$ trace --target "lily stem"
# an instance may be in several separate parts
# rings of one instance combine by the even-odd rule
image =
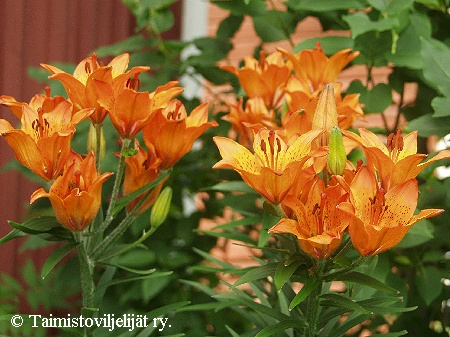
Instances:
[[[113,211],[116,204],[116,201],[119,194],[123,176],[125,171],[125,160],[126,156],[122,152],[128,150],[132,139],[123,139],[122,147],[121,150],[121,154],[115,179],[112,192],[110,204],[109,204],[105,218],[99,229],[98,229],[101,234],[107,228],[113,220],[114,216]]]
[[[317,330],[317,322],[319,315],[320,308],[319,305],[319,298],[322,292],[323,284],[321,281],[320,283],[309,295],[307,299],[307,304],[306,317],[308,325],[306,329],[305,337],[312,337],[316,336]],[[320,261],[317,261],[315,277],[320,279],[320,276],[322,272],[324,264]]]
[[[94,305],[94,301],[95,285],[93,278],[94,268],[95,266],[88,253],[86,247],[86,243],[83,236],[83,233],[77,232],[73,235],[75,235],[75,239],[78,243],[77,248],[80,266],[80,275],[82,295],[82,303],[83,307],[82,312],[91,312],[95,311]],[[84,336],[86,337],[93,336],[89,328],[85,327]]]

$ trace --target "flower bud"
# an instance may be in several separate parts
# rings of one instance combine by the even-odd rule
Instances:
[[[336,101],[335,96],[334,89],[332,84],[327,84],[321,93],[319,98],[312,122],[312,129],[321,129],[325,131],[323,135],[318,138],[317,143],[318,146],[328,146],[327,142],[331,131],[334,126],[338,124]]]
[[[94,126],[91,122],[89,132],[88,134],[87,147],[88,152],[92,151],[96,154],[98,153],[100,161],[104,159],[106,145],[105,144],[105,139],[104,135],[103,128],[101,128],[100,137],[100,147],[99,152],[97,152],[97,137],[96,126]]]
[[[346,166],[346,162],[347,158],[345,149],[343,141],[343,137],[341,132],[338,126],[334,126],[331,131],[329,139],[329,145],[328,163],[331,173],[336,175],[340,175],[343,173]]]
[[[152,228],[155,229],[159,227],[163,223],[167,217],[170,208],[172,196],[172,188],[168,186],[163,189],[158,197],[155,202],[151,210],[150,217],[150,223]]]

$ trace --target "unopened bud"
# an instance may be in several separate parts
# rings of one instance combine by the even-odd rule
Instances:
[[[100,147],[100,148],[97,153],[97,145],[98,147],[96,127],[91,122],[90,126],[87,143],[87,148],[88,152],[93,151],[96,155],[98,154],[101,162],[101,160],[103,160],[105,153],[106,144],[105,143],[105,139],[103,129],[100,125]]]
[[[150,223],[152,228],[155,229],[159,227],[163,223],[167,217],[170,208],[172,196],[172,187],[166,186],[161,192],[152,207],[150,215]]]
[[[347,158],[343,140],[342,132],[340,130],[338,126],[334,126],[331,131],[329,141],[329,145],[328,163],[331,173],[335,175],[341,175],[344,171],[346,166],[346,162]]]
[[[331,84],[327,84],[321,93],[319,97],[318,103],[313,117],[312,124],[312,129],[318,129],[325,130],[324,134],[319,137],[317,143],[318,146],[326,146],[328,138],[333,127],[338,124],[337,112],[336,103],[333,85]]]

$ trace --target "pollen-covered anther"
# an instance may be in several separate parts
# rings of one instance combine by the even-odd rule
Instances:
[[[166,117],[168,120],[172,120],[176,121],[181,119],[182,115],[180,111],[182,104],[180,101],[177,101],[175,105],[175,109],[167,113]]]
[[[140,79],[138,78],[139,74],[135,74],[133,77],[128,79],[126,83],[126,87],[130,89],[136,90],[137,91],[140,89],[141,85]]]
[[[51,88],[48,86],[45,87],[46,96],[49,98],[50,98]]]
[[[75,188],[80,188],[81,175],[81,171],[80,170],[76,170],[74,173],[75,181]]]
[[[403,149],[404,145],[404,141],[402,136],[402,132],[399,128],[396,133],[392,133],[388,136],[387,141],[387,148],[389,152],[391,159],[395,160],[398,158],[399,154]]]

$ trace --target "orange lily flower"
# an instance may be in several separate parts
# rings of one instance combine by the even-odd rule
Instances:
[[[61,172],[70,155],[70,144],[72,136],[75,131],[75,125],[92,114],[93,109],[85,109],[72,114],[72,104],[68,101],[64,100],[55,106],[53,110],[49,111],[45,111],[42,107],[34,110],[27,104],[22,105],[21,129],[16,129],[6,120],[0,119],[0,135],[4,137],[8,143],[13,148],[16,157],[19,162],[42,178],[48,181],[57,177]]]
[[[221,119],[231,122],[233,129],[239,134],[239,143],[249,148],[250,148],[253,142],[253,131],[250,127],[254,125],[259,125],[271,129],[275,129],[278,127],[274,122],[276,115],[273,110],[268,110],[261,96],[247,99],[244,110],[243,108],[243,101],[241,98],[237,104],[226,103],[231,111]]]
[[[315,49],[303,50],[295,54],[289,52],[280,48],[278,50],[284,54],[291,62],[293,66],[294,72],[302,87],[302,91],[308,92],[312,94],[318,91],[321,91],[324,85],[335,82],[339,74],[346,65],[359,55],[359,52],[348,49],[341,50],[328,58],[321,47],[320,43],[317,43]]]
[[[39,109],[43,109],[44,113],[51,111],[61,102],[67,100],[62,96],[58,96],[50,97],[50,87],[45,87],[46,94],[38,94],[32,97],[30,103],[20,102],[16,101],[14,97],[4,95],[0,96],[0,104],[9,107],[16,117],[20,120],[22,117],[22,109],[23,105],[27,105],[31,109],[35,111]]]
[[[148,125],[143,130],[144,141],[148,148],[155,152],[156,156],[161,159],[159,169],[167,169],[171,167],[184,155],[190,151],[195,140],[209,128],[218,126],[216,121],[208,122],[208,103],[204,103],[194,108],[188,117],[185,107],[180,101],[175,99],[163,110],[156,111],[152,116],[151,120]]]
[[[159,175],[160,170],[159,169],[160,159],[150,152],[148,153],[140,146],[138,140],[135,138],[135,149],[139,151],[134,155],[125,159],[126,167],[125,176],[123,186],[123,194],[125,196],[133,192],[155,180]],[[146,201],[144,202],[137,212],[137,214],[140,214],[149,208],[156,200],[167,178],[159,183],[150,193],[147,197]],[[135,199],[126,206],[127,211],[131,211],[141,199],[143,194]]]
[[[41,64],[42,67],[53,74],[48,78],[60,80],[64,86],[70,99],[73,103],[76,109],[95,108],[95,112],[89,119],[95,124],[101,124],[109,112],[103,108],[97,101],[97,93],[93,86],[94,79],[108,82],[110,85],[119,87],[124,86],[127,81],[132,77],[142,72],[149,70],[151,68],[143,66],[139,67],[134,67],[126,73],[129,61],[129,54],[125,53],[116,57],[106,66],[102,66],[97,60],[97,56],[94,52],[92,56],[81,61],[77,66],[72,76],[71,75],[56,67],[46,64]]]
[[[304,188],[300,198],[289,195],[283,200],[282,205],[292,209],[296,219],[292,219],[282,218],[276,225],[269,229],[269,232],[274,234],[287,233],[295,235],[299,242],[301,249],[311,256],[317,259],[326,259],[333,253],[340,244],[342,240],[343,234],[351,217],[344,212],[336,208],[338,204],[347,200],[348,196],[344,189],[338,185],[325,188],[323,181],[316,176]]]
[[[79,155],[72,158],[76,158],[70,165],[66,166],[64,173],[55,180],[48,193],[42,188],[34,192],[31,197],[30,204],[38,199],[45,197],[49,198],[58,221],[67,228],[72,231],[82,231],[96,216],[101,204],[101,190],[102,184],[114,173],[108,172],[104,173],[99,177],[95,165],[95,159],[93,153],[91,153],[83,159]]]
[[[346,133],[348,137],[353,139],[363,146],[367,159],[368,166],[375,168],[380,176],[383,188],[388,189],[392,186],[399,185],[418,175],[422,170],[435,161],[447,158],[450,158],[450,150],[443,150],[428,161],[421,163],[428,155],[417,153],[417,131],[414,131],[403,137],[400,129],[396,134],[392,134],[388,137],[386,146],[377,135],[365,129],[359,128],[360,137],[352,133]]]
[[[350,202],[342,202],[337,207],[351,216],[352,220],[349,225],[349,231],[354,248],[363,256],[372,256],[392,248],[400,242],[411,227],[420,220],[441,214],[445,210],[439,209],[431,209],[421,210],[419,214],[414,215],[418,198],[418,183],[413,177],[399,185],[394,186],[387,191],[379,185],[373,172],[368,167],[361,167],[350,184]]]
[[[223,159],[214,165],[213,168],[229,168],[233,169],[239,173],[244,181],[261,195],[269,202],[273,204],[279,204],[293,187],[299,187],[296,185],[305,180],[298,179],[306,169],[305,164],[308,159],[314,156],[324,156],[326,152],[311,153],[311,143],[322,134],[323,130],[313,130],[299,136],[289,147],[285,142],[275,131],[261,128],[254,137],[253,147],[254,153],[251,152],[245,147],[228,138],[222,137],[213,137],[214,141],[219,149],[221,155]]]
[[[98,101],[100,105],[109,111],[111,121],[122,138],[134,138],[149,122],[154,112],[166,108],[172,98],[182,92],[183,88],[177,86],[178,82],[173,81],[159,87],[152,93],[136,91],[134,87],[138,85],[137,74],[134,78],[127,82],[126,86],[122,87],[118,86],[112,86],[107,82],[99,80],[94,80],[94,87],[98,94]]]
[[[291,69],[286,64],[281,53],[277,51],[267,56],[262,51],[260,54],[260,60],[250,57],[245,57],[245,65],[241,69],[237,69],[233,66],[224,66],[220,68],[230,72],[237,76],[244,90],[249,98],[260,97],[264,100],[265,104],[269,109],[276,108],[281,102],[284,88],[291,74]]]

